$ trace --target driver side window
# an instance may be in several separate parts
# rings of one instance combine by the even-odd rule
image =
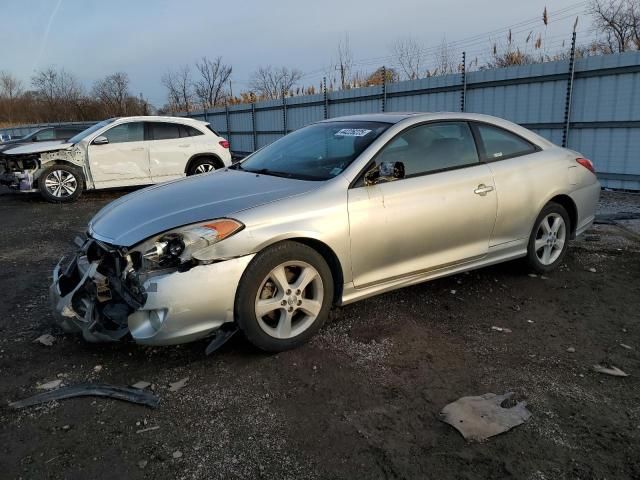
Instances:
[[[376,164],[379,165],[383,162],[403,162],[405,169],[405,178],[480,163],[473,137],[470,128],[466,122],[444,122],[425,124],[410,128],[396,137],[381,150],[376,158]]]
[[[126,123],[113,127],[101,135],[104,136],[108,139],[109,144],[142,141],[144,140],[144,126],[142,122],[132,122],[130,123]]]

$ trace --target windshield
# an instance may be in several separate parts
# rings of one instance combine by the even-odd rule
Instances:
[[[115,121],[115,119],[107,119],[92,126],[82,131],[71,138],[66,142],[74,144],[79,142],[87,136],[94,132],[111,123]]]
[[[319,123],[298,130],[280,139],[256,152],[238,165],[238,168],[246,171],[306,180],[327,180],[340,174],[367,147],[391,124],[378,122],[345,122],[337,121]]]

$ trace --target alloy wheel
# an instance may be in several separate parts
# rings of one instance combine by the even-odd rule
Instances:
[[[262,282],[256,296],[255,303],[255,312],[258,323],[261,329],[270,336],[280,339],[288,339],[296,337],[309,328],[315,321],[319,314],[323,304],[324,292],[322,279],[318,271],[308,263],[300,261],[290,261],[279,265],[273,269]]]
[[[566,224],[562,216],[557,213],[551,213],[542,219],[537,229],[534,246],[537,257],[541,264],[547,266],[553,264],[561,255],[565,245],[567,234]]]
[[[53,170],[45,177],[45,186],[48,192],[53,196],[57,198],[63,198],[68,197],[74,194],[78,187],[78,183],[76,177],[70,172],[63,170]]]
[[[200,174],[207,173],[213,170],[214,170],[214,166],[208,163],[202,163],[195,168],[194,173],[196,174]]]

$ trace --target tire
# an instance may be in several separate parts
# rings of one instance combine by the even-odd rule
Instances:
[[[566,254],[570,238],[571,226],[569,216],[565,208],[559,204],[550,201],[542,210],[535,221],[529,240],[526,259],[529,267],[537,273],[547,273],[556,269],[561,263]]]
[[[69,165],[57,164],[45,168],[39,177],[38,186],[41,196],[50,203],[70,203],[76,201],[81,195],[84,188],[84,181],[82,173],[79,169]]]
[[[203,157],[203,158],[199,158],[193,161],[187,173],[188,176],[206,173],[216,170],[216,163],[214,159]]]
[[[251,343],[260,349],[271,352],[279,352],[297,347],[308,341],[321,327],[327,319],[332,304],[334,288],[331,270],[322,256],[315,250],[303,244],[291,241],[285,241],[267,248],[256,256],[245,270],[238,287],[235,304],[235,317],[239,327]],[[300,289],[295,289],[299,280],[307,284]]]

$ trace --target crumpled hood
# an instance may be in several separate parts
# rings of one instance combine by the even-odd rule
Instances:
[[[53,141],[36,142],[11,148],[3,152],[6,155],[13,155],[32,154],[65,149],[74,145],[71,143],[66,143],[62,140],[51,140]]]
[[[319,187],[321,182],[297,180],[225,169],[209,174],[199,175],[160,184],[126,195],[104,207],[89,223],[89,233],[98,239],[114,245],[130,247],[152,236],[171,229],[190,224],[223,217],[233,217],[234,213],[287,197],[303,193]]]

